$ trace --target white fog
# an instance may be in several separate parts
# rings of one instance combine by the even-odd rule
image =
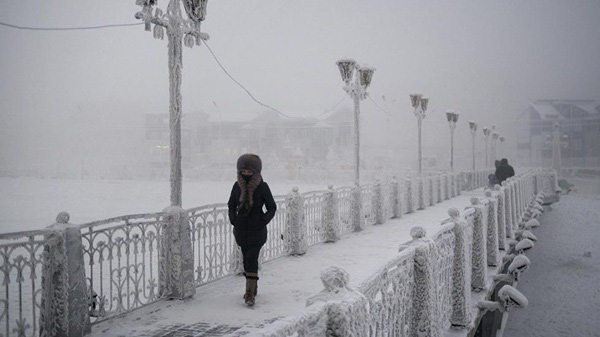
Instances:
[[[424,175],[492,169],[495,159],[507,158],[519,175],[533,167],[559,168],[558,177],[590,204],[600,191],[600,0],[506,0],[502,1],[374,0],[210,0],[200,30],[211,38],[191,48],[183,47],[181,78],[183,208],[226,203],[236,176],[236,159],[244,153],[256,153],[262,157],[263,176],[276,196],[286,195],[295,187],[304,192],[351,186],[355,180],[354,100],[345,90],[337,60],[352,59],[363,69],[375,68],[366,96],[360,100],[360,184],[418,176],[418,126],[410,95],[421,94],[430,100],[422,124],[422,163]],[[171,162],[169,136],[170,83],[167,39],[155,39],[161,32],[144,30],[144,23],[134,17],[142,8],[133,0],[78,1],[0,0],[0,233],[41,229],[53,223],[59,211],[69,211],[72,223],[81,224],[123,215],[161,212],[169,203]],[[439,229],[438,217],[446,217],[448,205],[464,210],[470,199],[464,195],[413,219]],[[397,253],[396,233],[387,229],[390,234],[365,240],[376,247],[382,241]],[[294,309],[304,308],[306,293],[320,290],[320,284],[313,284],[301,296],[294,293]],[[453,144],[446,112],[458,112]],[[402,235],[406,236],[414,221],[403,219]],[[166,12],[170,0],[158,0],[156,6]],[[372,268],[384,255],[371,254]],[[273,287],[287,292],[285,279]],[[468,122],[478,123],[474,139]],[[484,139],[483,128],[490,128],[489,144]],[[306,278],[305,285],[319,278],[316,274]],[[265,311],[265,320],[274,317],[272,311]],[[231,310],[217,298],[221,310]]]

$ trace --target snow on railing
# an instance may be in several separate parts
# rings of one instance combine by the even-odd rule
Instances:
[[[411,316],[412,298],[414,287],[414,249],[407,249],[399,253],[397,257],[389,261],[373,275],[363,282],[357,289],[366,296],[369,306],[369,315],[367,321],[370,336],[378,336],[385,335],[398,336],[407,335],[411,328]]]
[[[93,323],[107,319],[156,301],[166,295],[163,289],[159,289],[159,280],[162,276],[158,266],[160,251],[164,233],[163,228],[168,225],[164,213],[132,215],[113,218],[81,225],[84,261],[86,268],[86,275],[90,292],[91,312]]]
[[[10,336],[13,331],[18,335],[37,335],[39,328],[41,281],[38,277],[42,274],[44,247],[48,244],[46,240],[50,230],[39,230],[4,234],[0,234],[0,256],[1,260],[0,269],[2,277],[3,298],[0,299],[0,335]]]
[[[199,207],[187,210],[123,216],[76,226],[78,232],[81,252],[74,254],[82,259],[86,287],[80,300],[87,307],[89,315],[86,321],[94,323],[131,311],[164,298],[184,298],[193,295],[195,287],[241,271],[241,256],[232,234],[232,228],[229,222],[226,203]],[[42,290],[42,274],[50,271],[43,258],[44,249],[52,249],[52,242],[48,239],[49,233],[59,237],[71,236],[44,230],[0,235],[0,269],[5,296],[0,297],[0,334],[38,335],[40,316],[52,317],[43,306],[42,298],[56,298],[61,294]],[[261,263],[290,254],[290,244],[294,241],[285,233],[290,233],[290,226],[302,225],[302,232],[306,246],[338,240],[342,235],[357,230],[353,205],[356,194],[353,187],[342,187],[321,192],[310,192],[299,194],[303,201],[292,209],[289,196],[275,196],[278,210],[269,227],[269,237],[261,252]],[[420,184],[418,179],[405,179],[361,187],[362,227],[377,223],[441,201],[449,183],[444,184],[444,175],[425,176]],[[517,228],[517,204],[514,195],[525,190],[512,181],[505,188],[505,201],[514,203],[513,212],[507,206],[504,213],[512,217],[514,221],[505,221],[507,231]],[[465,181],[464,185],[473,188],[485,186],[490,169],[474,173],[464,173]],[[545,184],[545,180],[534,174],[536,190]],[[518,204],[520,210],[524,210],[525,204],[521,199]],[[335,205],[334,210],[329,209],[324,205]],[[57,303],[66,303],[66,299],[61,299]],[[81,317],[69,320],[81,321]]]
[[[235,273],[241,265],[241,262],[238,255],[238,247],[233,237],[232,228],[228,218],[228,209],[226,204],[215,204],[194,208],[187,210],[189,217],[189,225],[192,247],[192,253],[194,256],[194,264],[195,284],[198,286],[213,281],[231,273]]]
[[[450,218],[443,221],[441,228],[428,239],[423,228],[416,227],[411,230],[412,241],[402,244],[400,253],[362,283],[356,291],[347,287],[347,272],[338,269],[335,274],[342,275],[344,294],[354,294],[349,297],[339,296],[340,291],[327,286],[318,296],[328,300],[317,305],[327,305],[327,312],[335,312],[342,322],[328,317],[326,331],[343,331],[343,324],[356,327],[357,336],[411,336],[415,335],[442,336],[447,328],[464,329],[472,327],[471,300],[471,290],[479,292],[487,289],[486,276],[488,265],[499,265],[498,250],[505,250],[509,253],[526,251],[534,245],[529,238],[536,238],[527,230],[540,224],[533,218],[539,216],[541,200],[537,194],[537,183],[539,171],[532,171],[511,178],[502,186],[495,186],[494,191],[488,190],[482,198],[474,197],[462,216],[457,209],[451,208],[449,212]],[[317,308],[310,300],[305,312],[296,318],[277,321],[273,324],[278,332],[273,334],[271,329],[263,335],[272,337],[293,336],[295,331],[307,331],[300,322],[305,313],[314,312]],[[527,258],[521,258],[507,268],[515,279],[529,264]],[[471,175],[475,180],[463,182],[467,186],[473,186],[473,181],[487,185],[487,176],[482,175]],[[515,220],[517,231],[508,231],[513,225],[506,216],[509,212]],[[467,175],[454,175],[456,186],[462,186],[461,179]],[[510,252],[507,241],[515,242],[515,233],[519,234],[519,244],[512,243]],[[325,329],[315,330],[315,335],[322,335]],[[453,196],[451,183],[448,187],[448,194]],[[526,305],[524,297],[520,301]],[[514,212],[509,208],[512,203]]]

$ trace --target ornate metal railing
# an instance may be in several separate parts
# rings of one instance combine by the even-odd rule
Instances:
[[[326,237],[325,227],[323,222],[325,191],[313,191],[311,192],[303,193],[304,201],[304,212],[307,231],[307,240],[309,246],[325,241]]]
[[[453,231],[454,229],[454,224],[446,224],[433,238],[437,253],[437,264],[436,268],[438,287],[437,301],[441,326],[445,327],[449,326],[449,322],[452,311],[452,287],[454,259],[454,244],[455,236]]]
[[[233,228],[229,221],[227,204],[215,204],[189,209],[188,214],[190,222],[190,236],[192,243],[192,250],[194,258],[194,264],[195,284],[198,286],[215,280],[230,274],[239,268],[240,262],[238,248],[233,236]]]
[[[361,191],[362,213],[362,217],[361,221],[363,221],[363,227],[367,225],[375,223],[374,213],[373,208],[373,193],[374,185],[372,184],[361,186]]]
[[[141,307],[165,297],[163,269],[159,260],[164,259],[165,231],[169,223],[165,212],[139,215],[129,215],[80,225],[83,248],[83,258],[89,291],[88,301],[93,324]],[[47,236],[50,230],[0,234],[0,270],[4,291],[0,291],[0,334],[39,335],[39,322],[41,306],[41,277],[44,261],[44,245],[49,244]],[[241,271],[241,256],[232,234],[232,227],[229,223],[226,203],[195,208],[186,211],[189,216],[189,231],[193,258],[194,284],[198,286]],[[274,197],[279,209],[269,226],[269,237],[261,252],[261,262],[270,261],[288,254],[288,243],[284,237],[291,223],[288,218],[290,213],[286,196]],[[385,183],[378,186],[368,185],[361,188],[365,226],[373,224],[377,213],[386,220],[393,215],[394,198],[391,184]],[[303,215],[306,227],[307,246],[315,245],[325,240],[324,216],[325,196],[329,191],[303,193]],[[445,232],[437,236],[436,245],[440,253],[439,262],[442,271],[439,275],[440,295],[444,307],[448,307],[452,256],[448,253],[453,233]],[[343,187],[335,190],[337,217],[333,222],[340,221],[340,235],[353,231],[352,207],[353,187]],[[424,203],[429,206],[427,194],[432,190],[435,195],[439,189],[444,200],[446,186],[444,177],[436,176],[432,182],[426,178],[423,185]],[[398,184],[398,196],[402,205],[401,213],[407,213],[407,180],[400,180]],[[408,183],[411,189],[412,211],[419,207],[419,191],[417,179],[411,179]],[[372,298],[374,305],[383,303],[383,290]],[[470,180],[475,181],[479,175],[472,174]]]
[[[39,322],[41,299],[41,278],[45,240],[48,231],[41,230],[4,234],[0,234],[0,272],[2,276],[2,296],[0,296],[0,335],[9,336],[13,334],[20,336],[37,336],[39,332]]]
[[[288,208],[285,200],[285,196],[276,196],[274,198],[277,205],[277,211],[273,220],[268,225],[268,238],[266,243],[261,250],[261,261],[269,261],[287,255],[287,249],[284,238],[285,229],[288,213]]]
[[[164,289],[159,289],[159,279],[163,277],[159,265],[159,258],[161,247],[164,242],[163,232],[167,224],[164,213],[154,213],[150,214],[130,215],[88,223],[81,225],[84,261],[86,268],[86,275],[90,292],[90,312],[93,324],[157,301],[164,297]]]
[[[353,231],[352,222],[352,193],[353,189],[350,187],[343,187],[335,190],[337,194],[337,205],[339,212],[339,219],[341,223],[341,233],[348,233]]]
[[[412,297],[414,285],[414,249],[406,249],[395,258],[390,261],[359,286],[358,290],[366,296],[369,303],[369,318],[368,320],[370,336],[409,336],[411,325],[411,319]]]

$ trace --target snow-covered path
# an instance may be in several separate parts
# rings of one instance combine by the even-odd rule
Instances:
[[[463,210],[473,193],[463,193],[463,195],[411,214],[404,214],[402,218],[391,220],[381,225],[369,226],[362,232],[348,234],[335,244],[320,244],[309,248],[308,253],[300,257],[284,257],[263,265],[259,273],[260,278],[257,303],[252,309],[245,306],[242,298],[245,282],[242,276],[231,276],[197,288],[197,293],[193,299],[186,301],[162,301],[134,312],[122,318],[110,320],[94,326],[92,336],[238,336],[251,336],[260,331],[262,326],[283,317],[293,316],[302,311],[308,298],[321,291],[323,287],[319,279],[321,271],[330,266],[335,265],[343,268],[350,274],[350,286],[355,288],[370,275],[374,273],[388,260],[396,256],[400,244],[411,239],[409,232],[416,224],[426,228],[428,235],[435,233],[444,219],[448,218],[447,211],[451,206]]]
[[[522,276],[517,287],[529,300],[529,306],[523,310],[515,310],[510,313],[504,337],[562,336],[593,337],[600,337],[600,246],[598,242],[600,235],[600,195],[581,195],[572,194],[564,196],[541,216],[541,227],[535,231],[538,241],[535,246],[527,255],[531,262],[531,266]]]

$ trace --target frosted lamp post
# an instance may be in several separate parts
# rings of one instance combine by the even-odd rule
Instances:
[[[355,141],[355,184],[358,188],[360,185],[360,135],[359,133],[360,100],[364,99],[368,96],[367,89],[371,82],[375,69],[370,67],[361,67],[354,59],[341,59],[336,62],[340,72],[341,77],[345,84],[344,89],[354,100],[354,121],[355,131],[354,135]]]
[[[491,147],[491,161],[495,161],[497,159],[496,150],[496,145],[500,135],[496,132],[492,132]]]
[[[414,108],[414,113],[417,118],[418,130],[418,170],[419,176],[422,176],[422,143],[421,139],[422,131],[422,121],[425,117],[428,105],[429,98],[425,98],[420,94],[412,94],[410,95],[412,107]]]
[[[491,129],[487,127],[484,127],[482,130],[484,135],[485,145],[485,167],[483,168],[488,168],[489,163],[488,156],[488,150],[489,138],[491,133]]]
[[[568,137],[566,134],[561,137],[558,122],[554,126],[554,130],[551,137],[547,134],[547,144],[552,144],[552,168],[557,172],[557,176],[561,174],[561,148],[566,148],[568,144]]]
[[[504,147],[503,143],[505,142],[505,137],[501,135],[500,135],[499,139],[501,147],[501,150],[499,151],[501,155],[498,157],[504,158],[504,156],[505,158]]]
[[[469,121],[469,126],[472,137],[472,170],[475,171],[475,139],[477,128],[477,123],[473,121]]]
[[[154,24],[153,34],[154,38],[163,40],[165,28],[168,40],[169,94],[170,155],[171,171],[170,175],[171,193],[171,206],[177,206],[181,207],[182,203],[181,139],[181,108],[182,104],[181,91],[182,43],[191,48],[194,44],[200,46],[200,41],[209,39],[209,35],[200,31],[200,24],[205,19],[208,0],[170,0],[165,14],[159,7],[153,12],[153,8],[158,0],[136,0],[136,4],[142,7],[142,11],[135,13],[135,18],[141,20],[145,23],[145,30],[150,32],[152,24]],[[181,8],[181,1],[189,19],[183,19]]]
[[[453,173],[454,169],[453,163],[454,145],[454,130],[456,129],[457,121],[458,123],[459,113],[451,110],[446,112],[446,114],[449,125],[451,137],[451,143],[450,164],[451,170]]]

